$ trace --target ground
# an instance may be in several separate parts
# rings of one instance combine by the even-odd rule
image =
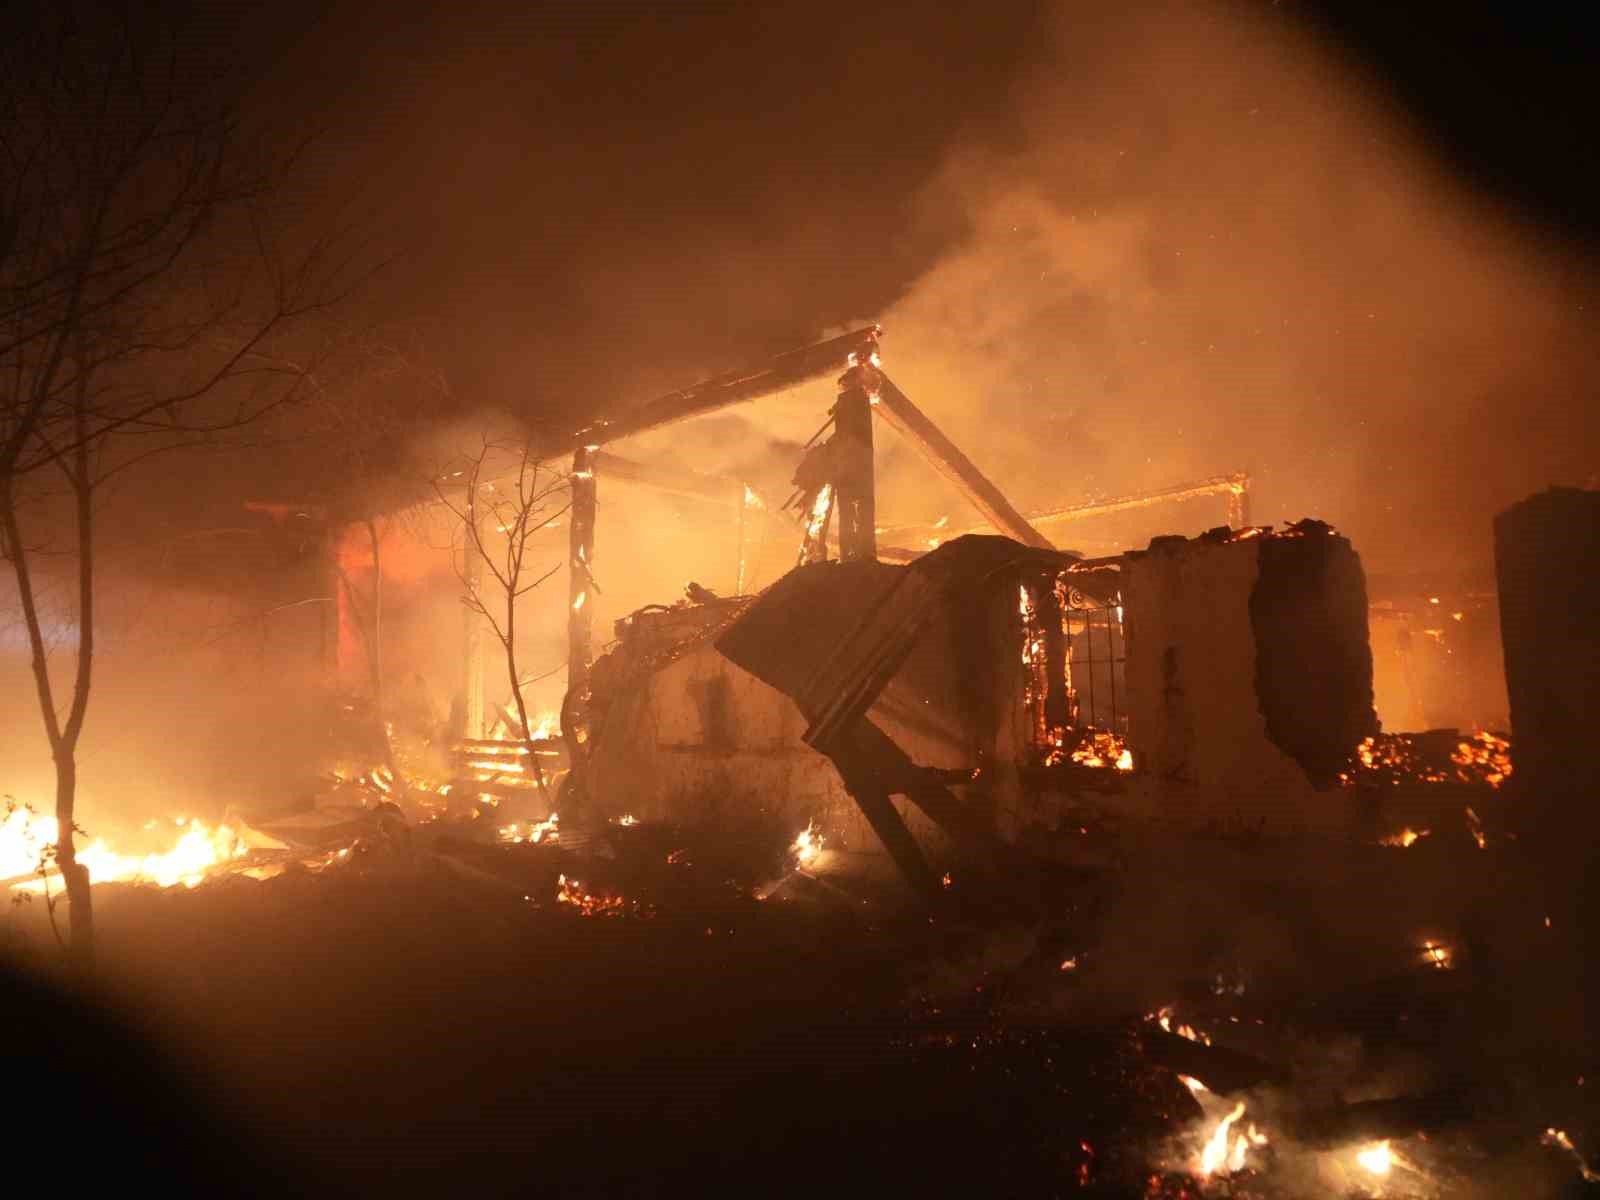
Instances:
[[[498,847],[441,839],[413,851],[379,850],[318,874],[213,881],[191,890],[107,886],[98,891],[103,986],[184,1079],[130,1087],[161,1068],[124,1065],[121,1049],[74,1060],[99,1121],[125,1103],[170,1191],[197,1177],[225,1193],[592,1194],[813,1193],[818,1189],[988,1195],[1535,1196],[1581,1195],[1576,1158],[1537,1143],[1543,1126],[1560,1119],[1581,1147],[1599,1130],[1585,1092],[1552,1073],[1578,1073],[1589,1045],[1571,1046],[1558,1064],[1528,1042],[1524,1009],[1507,1009],[1521,1030],[1493,1028],[1500,1005],[1479,973],[1447,970],[1285,1001],[1304,975],[1270,978],[1259,962],[1197,988],[1191,963],[1154,982],[1116,965],[1129,920],[1138,923],[1138,867],[1125,864],[1115,892],[1067,870],[1005,885],[958,864],[945,903],[931,912],[885,889],[837,890],[800,876],[761,901],[745,855],[646,828],[619,840],[616,857],[594,858],[547,846]],[[1141,1035],[1152,1031],[1141,1006],[1160,995],[1239,1050],[1292,1059],[1298,1088],[1242,1093],[1274,1141],[1253,1153],[1254,1170],[1200,1184],[1189,1171],[1216,1109],[1194,1098]],[[1356,1144],[1312,1148],[1321,1105],[1383,1093],[1383,1080],[1439,1083],[1441,1055],[1468,1111],[1431,1114],[1433,1137],[1394,1142],[1422,1172],[1375,1181],[1351,1173]],[[55,956],[38,905],[12,915],[12,947],[21,964],[49,976]],[[47,1003],[31,995],[6,1025],[49,1068]],[[557,900],[565,873],[569,898],[625,897],[611,916]],[[1307,1108],[1304,1085],[1320,1072],[1330,1080]],[[1502,1070],[1512,1046],[1522,1067]]]

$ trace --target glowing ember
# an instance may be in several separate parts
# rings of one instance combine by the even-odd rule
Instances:
[[[573,602],[572,607],[573,611],[581,610],[586,601],[587,595],[586,591],[580,591]]]
[[[1078,965],[1078,960],[1075,956],[1062,961],[1059,969],[1064,972],[1076,971]]]
[[[1424,963],[1437,969],[1446,970],[1452,967],[1452,956],[1449,946],[1430,940],[1425,940],[1423,944],[1422,953]]]
[[[639,823],[637,818],[630,814],[625,814],[621,816],[613,819],[614,823],[622,827],[630,827],[635,826]]]
[[[1173,1007],[1166,1006],[1154,1013],[1147,1014],[1146,1020],[1156,1023],[1163,1030],[1200,1044],[1211,1045],[1211,1039],[1188,1024],[1179,1023],[1175,1024]]]
[[[537,844],[547,841],[553,843],[560,841],[559,814],[553,813],[542,822],[530,822],[524,831],[522,827],[514,823],[499,829],[497,839],[504,843],[517,844]]]
[[[1116,733],[1094,730],[1070,756],[1070,761],[1078,765],[1097,768],[1111,767],[1121,771],[1131,771],[1133,767],[1133,757],[1131,751]]]
[[[1394,1164],[1394,1157],[1389,1140],[1384,1140],[1376,1143],[1358,1152],[1356,1156],[1358,1164],[1369,1173],[1381,1177],[1389,1174]]]
[[[1189,1089],[1192,1094],[1197,1094],[1208,1092],[1209,1090],[1204,1083],[1194,1077],[1180,1074],[1177,1078]]]
[[[1553,1128],[1548,1128],[1541,1137],[1541,1144],[1558,1148],[1570,1154],[1577,1163],[1581,1178],[1587,1182],[1600,1182],[1600,1173],[1591,1168],[1582,1154],[1578,1151],[1565,1131]]]
[[[1430,835],[1431,829],[1414,830],[1408,827],[1396,833],[1380,839],[1378,843],[1380,846],[1393,847],[1410,847],[1421,839]]]
[[[1348,769],[1340,774],[1341,781],[1349,785],[1361,780],[1399,785],[1404,782],[1429,783],[1455,782],[1499,788],[1513,771],[1509,741],[1486,731],[1477,731],[1465,740],[1458,740],[1447,761],[1441,757],[1430,760],[1413,737],[1403,734],[1383,733],[1363,740],[1355,749]]]
[[[1513,773],[1509,741],[1486,731],[1476,731],[1469,739],[1460,741],[1450,760],[1457,766],[1457,777],[1464,782],[1483,782],[1496,789]]]
[[[576,880],[569,880],[563,873],[558,880],[557,903],[574,907],[582,916],[619,916],[624,912],[626,902],[620,896],[598,896],[586,891],[581,883]]]
[[[1487,849],[1487,838],[1482,826],[1481,821],[1473,808],[1469,806],[1464,810],[1468,827],[1479,849]]]
[[[800,867],[809,866],[817,857],[823,848],[824,840],[812,822],[796,838],[791,847]]]
[[[172,822],[181,832],[171,850],[143,855],[127,855],[117,852],[103,839],[96,839],[77,849],[77,861],[87,868],[92,883],[123,882],[150,884],[163,888],[181,884],[190,888],[201,882],[209,869],[244,856],[249,851],[237,832],[226,825],[211,827],[200,821],[183,818]],[[56,877],[51,850],[57,840],[57,823],[53,817],[39,815],[24,806],[13,806],[0,825],[0,879],[30,876],[35,878],[16,885],[20,890],[43,891],[48,877]],[[40,878],[41,868],[45,869],[46,877]]]

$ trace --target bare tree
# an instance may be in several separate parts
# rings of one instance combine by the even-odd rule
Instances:
[[[566,476],[541,464],[527,443],[514,447],[485,440],[479,453],[459,470],[435,479],[436,494],[457,518],[462,532],[459,553],[452,547],[452,563],[462,587],[462,602],[485,620],[501,647],[515,710],[534,775],[542,790],[547,785],[533,742],[533,728],[523,690],[524,680],[517,653],[518,603],[561,569],[560,559],[544,570],[534,559],[534,538],[559,520],[569,509],[570,486]],[[493,587],[486,589],[474,562],[486,570]]]
[[[74,852],[78,752],[90,701],[94,662],[96,496],[105,480],[149,456],[247,424],[291,395],[304,370],[284,340],[291,324],[333,302],[328,242],[287,255],[275,219],[281,165],[249,146],[224,78],[149,12],[90,12],[63,2],[8,38],[0,52],[0,425],[0,549],[10,563],[30,644],[33,677],[56,774],[57,863],[69,897],[72,951],[85,964],[91,959],[93,923],[89,879]],[[76,641],[71,672],[54,672],[34,559],[45,546],[74,552]]]

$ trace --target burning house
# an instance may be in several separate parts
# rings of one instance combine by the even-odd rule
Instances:
[[[912,852],[912,828],[956,839],[1016,841],[1028,830],[1051,834],[1081,795],[1116,793],[1123,807],[1196,825],[1335,826],[1349,817],[1334,786],[1354,744],[1375,732],[1360,563],[1345,539],[1310,522],[1281,532],[1221,529],[1197,539],[1167,538],[1117,559],[1090,561],[996,537],[968,534],[905,566],[862,561],[804,564],[758,598],[638,615],[624,623],[617,648],[595,665],[590,795],[599,807],[681,821],[772,818],[792,827],[818,824],[837,847],[888,849],[917,878],[928,873]]]
[[[690,825],[815,828],[832,849],[888,854],[915,884],[933,886],[927,849],[948,840],[968,846],[1043,843],[1090,799],[1182,826],[1292,830],[1349,826],[1349,805],[1335,787],[1355,745],[1377,733],[1364,573],[1347,540],[1314,520],[1278,530],[1248,524],[1248,476],[1233,476],[1025,517],[882,371],[874,326],[687,389],[571,435],[564,528],[568,569],[566,698],[536,733],[512,707],[485,706],[482,622],[469,612],[453,730],[463,791],[527,788],[531,754],[561,753],[562,810]],[[795,568],[752,597],[745,524],[776,516],[744,483],[622,457],[608,448],[628,437],[837,374],[838,398],[794,470]],[[694,498],[738,513],[738,578],[729,597],[692,583],[683,602],[649,605],[615,620],[615,641],[595,655],[597,492],[610,480]],[[985,517],[988,532],[878,525],[873,459],[873,418],[882,418]],[[1051,545],[1040,524],[1207,494],[1226,498],[1226,523],[1195,539],[1160,537],[1141,550],[1090,558]],[[341,598],[341,666],[360,676],[365,666],[348,586]],[[467,487],[488,494],[496,481],[474,473]],[[563,451],[554,443],[529,452],[544,461]],[[923,547],[880,545],[880,536]]]

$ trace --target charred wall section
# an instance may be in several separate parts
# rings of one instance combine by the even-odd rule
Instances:
[[[1139,778],[1136,788],[1153,807],[1178,819],[1210,823],[1287,826],[1335,818],[1339,806],[1316,800],[1314,790],[1332,783],[1358,742],[1376,729],[1364,581],[1358,558],[1346,540],[1310,522],[1278,533],[1219,531],[1196,539],[1160,538],[1123,559],[1130,744]]]
[[[1332,786],[1346,766],[1353,747],[1377,732],[1365,578],[1359,558],[1348,541],[1320,523],[1304,522],[1283,534],[1258,539],[1258,575],[1248,603],[1255,640],[1255,684],[1268,738],[1305,770],[1315,787]]]
[[[1600,710],[1600,603],[1595,592],[1600,575],[1600,492],[1555,487],[1531,497],[1500,514],[1495,521],[1495,553],[1505,663],[1518,782],[1530,809],[1591,798],[1600,788],[1600,758],[1594,754],[1594,714]]]

